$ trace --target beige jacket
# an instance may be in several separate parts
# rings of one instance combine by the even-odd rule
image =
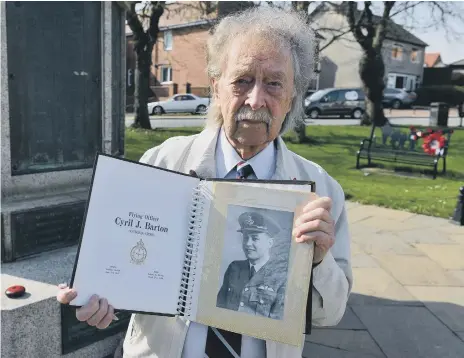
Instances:
[[[316,183],[316,193],[320,196],[330,196],[333,201],[332,216],[336,223],[336,242],[321,264],[315,268],[313,274],[312,321],[314,326],[335,326],[343,316],[352,286],[352,279],[349,230],[344,202],[344,193],[339,184],[318,165],[299,156],[288,149],[282,139],[278,138],[276,171],[273,179],[280,180],[288,179],[311,180]],[[174,318],[139,314],[134,314],[131,319],[124,343],[124,358],[148,357],[155,358],[181,358],[184,341],[189,327],[189,321],[181,317]],[[191,136],[182,136],[170,138],[160,145],[149,150],[141,157],[141,162],[186,173],[193,169],[201,177],[214,177],[216,174],[214,157],[218,131],[214,129],[204,129],[201,133]],[[267,340],[267,358],[302,358],[302,349]]]

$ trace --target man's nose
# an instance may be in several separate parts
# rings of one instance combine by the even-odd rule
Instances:
[[[262,108],[266,106],[265,98],[265,94],[262,83],[256,82],[250,92],[248,92],[247,98],[245,102],[245,104],[250,106],[252,110],[256,110]]]
[[[253,244],[253,242],[252,238],[247,238],[246,243],[246,247],[251,247]]]

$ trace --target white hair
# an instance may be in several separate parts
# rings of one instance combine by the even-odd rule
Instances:
[[[273,7],[261,6],[255,6],[250,9],[224,17],[212,30],[212,34],[207,43],[207,71],[209,79],[220,79],[223,61],[228,47],[234,39],[241,35],[250,36],[263,36],[274,43],[283,45],[290,50],[294,73],[293,96],[291,108],[282,125],[281,134],[292,128],[296,122],[303,120],[304,113],[303,104],[303,99],[314,73],[315,59],[315,35],[313,31],[307,24],[304,17],[296,12]],[[223,120],[222,115],[212,99],[207,121],[207,125],[221,126]]]

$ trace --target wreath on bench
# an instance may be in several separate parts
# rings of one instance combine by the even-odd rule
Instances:
[[[431,155],[431,156],[443,154],[444,148],[446,144],[447,140],[444,134],[444,130],[439,130],[435,131],[429,127],[424,131],[417,131],[414,127],[410,127],[412,139],[416,140],[420,138],[423,139],[422,147],[425,153]],[[447,132],[453,133],[453,130],[448,130]]]

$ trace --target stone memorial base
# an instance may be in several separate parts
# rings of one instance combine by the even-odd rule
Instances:
[[[119,321],[114,321],[106,330],[99,330],[76,320],[74,308],[62,305],[56,301],[57,285],[61,283],[69,283],[77,250],[77,245],[43,253],[35,257],[2,264],[1,273],[2,296],[1,301],[1,356],[11,358],[38,358],[71,357],[81,358],[85,357],[102,358],[113,357],[125,334],[129,321],[129,315],[118,313]],[[23,285],[26,289],[26,293],[23,297],[14,299],[8,298],[4,292],[11,285]]]

